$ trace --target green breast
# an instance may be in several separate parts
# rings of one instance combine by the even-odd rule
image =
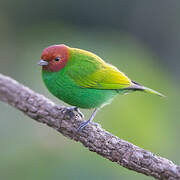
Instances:
[[[55,96],[65,102],[73,106],[76,106],[82,108],[95,108],[103,106],[105,104],[110,102],[118,93],[116,90],[103,90],[84,88],[80,87],[77,85],[75,83],[65,72],[65,68],[64,67],[61,71],[57,72],[52,72],[42,71],[42,77],[45,84],[49,91]]]

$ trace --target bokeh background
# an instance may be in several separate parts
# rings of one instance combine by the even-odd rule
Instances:
[[[112,104],[105,107],[98,113],[95,119],[104,128],[114,134],[139,146],[171,160],[180,165],[180,135],[179,131],[180,127],[180,94],[180,73],[179,69],[180,65],[180,1],[156,0],[147,1],[141,0],[132,1],[126,0],[111,1],[107,0],[53,0],[49,1],[39,0],[20,0],[16,1],[10,0],[0,0],[0,73],[10,76],[61,105],[63,103],[52,96],[45,87],[41,79],[41,68],[37,66],[37,62],[40,58],[41,52],[44,48],[50,45],[63,43],[70,46],[92,51],[127,74],[130,78],[165,94],[167,98],[162,98],[137,92],[129,95],[117,97]],[[36,122],[25,116],[20,112],[5,104],[0,102],[0,179],[9,180],[51,180],[78,180],[82,179],[113,180],[121,179],[126,180],[147,180],[152,178],[127,170],[87,150],[79,143],[71,141],[45,125]],[[82,110],[88,119],[91,111]]]

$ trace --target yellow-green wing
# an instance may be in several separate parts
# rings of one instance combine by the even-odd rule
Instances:
[[[105,89],[119,89],[126,88],[131,86],[131,81],[125,74],[121,72],[115,67],[109,64],[105,63],[102,59],[97,56],[93,54],[94,55],[85,52],[81,52],[81,56],[77,56],[79,57],[75,60],[74,58],[67,72],[71,79],[75,81],[76,84],[84,88]]]

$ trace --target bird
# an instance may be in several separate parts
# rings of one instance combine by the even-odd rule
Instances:
[[[163,97],[164,95],[158,92],[144,86],[132,80],[117,68],[114,66],[106,62],[94,53],[84,50],[76,48],[73,48],[63,44],[56,45],[52,45],[48,47],[43,50],[38,65],[42,66],[42,78],[46,87],[54,96],[68,104],[72,105],[71,110],[80,112],[78,108],[90,109],[94,109],[93,113],[88,120],[80,124],[77,131],[81,131],[90,123],[97,125],[93,120],[95,116],[99,109],[108,104],[119,94],[125,94],[130,93],[135,91],[139,91],[158,95]]]

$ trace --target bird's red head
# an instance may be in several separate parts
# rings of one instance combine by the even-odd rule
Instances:
[[[41,57],[41,59],[38,64],[42,66],[43,70],[54,72],[56,72],[62,69],[67,63],[69,55],[68,47],[62,44],[60,45],[53,45],[48,47],[43,50]]]

